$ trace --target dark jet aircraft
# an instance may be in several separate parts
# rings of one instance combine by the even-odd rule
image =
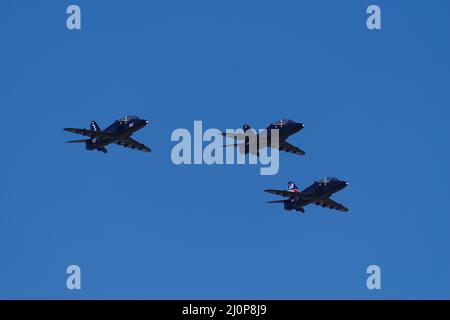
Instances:
[[[86,149],[89,150],[98,150],[107,153],[106,146],[112,143],[133,149],[139,150],[150,153],[151,149],[131,138],[132,134],[146,126],[149,121],[141,119],[135,116],[127,116],[118,120],[117,120],[104,130],[102,131],[95,121],[91,121],[90,130],[85,129],[65,128],[63,130],[91,137],[88,139],[67,141],[70,143],[85,143]]]
[[[336,178],[328,177],[317,181],[301,192],[292,181],[288,183],[288,190],[275,190],[271,189],[263,191],[289,198],[286,200],[281,200],[269,201],[266,203],[284,203],[285,210],[295,210],[304,213],[305,211],[304,206],[311,204],[315,204],[320,206],[345,212],[349,210],[342,205],[330,199],[331,195],[345,188],[348,184],[348,182],[342,181]]]
[[[235,139],[240,141],[243,143],[236,143],[229,145],[225,145],[225,147],[239,147],[240,153],[259,155],[259,150],[271,146],[271,129],[279,129],[279,140],[278,149],[282,151],[293,153],[299,155],[305,155],[305,152],[299,148],[292,145],[285,140],[304,128],[304,124],[296,122],[292,120],[280,120],[273,123],[256,135],[251,130],[252,136],[247,131],[251,129],[247,123],[242,127],[245,134],[241,133],[231,133],[223,132],[222,135],[228,138]],[[256,143],[253,144],[254,148],[250,143],[250,136],[257,138]]]

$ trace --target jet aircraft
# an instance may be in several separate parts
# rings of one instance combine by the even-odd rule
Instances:
[[[107,153],[106,146],[112,143],[133,149],[139,150],[150,153],[151,149],[131,138],[132,134],[146,126],[149,122],[148,120],[144,120],[134,116],[125,116],[124,118],[117,120],[104,130],[102,131],[95,121],[91,121],[90,125],[90,129],[64,128],[63,130],[79,134],[90,137],[89,139],[66,141],[69,143],[85,143],[86,149],[89,150],[98,150]]]
[[[331,195],[345,188],[349,183],[333,177],[329,177],[316,181],[310,186],[302,191],[300,191],[292,180],[288,185],[288,190],[276,190],[272,189],[264,190],[266,192],[289,198],[285,200],[279,200],[269,201],[265,203],[283,203],[286,211],[295,210],[304,213],[305,211],[304,206],[311,204],[315,204],[319,206],[326,207],[344,212],[348,212],[347,208],[331,199],[330,198]]]
[[[235,133],[223,132],[222,135],[228,138],[234,139],[243,142],[226,145],[223,147],[238,147],[241,154],[248,154],[248,153],[259,156],[259,150],[263,149],[271,146],[271,129],[279,130],[279,142],[274,144],[279,150],[299,155],[305,155],[304,151],[297,147],[292,145],[285,140],[304,128],[304,124],[295,122],[296,121],[283,119],[272,123],[266,128],[256,135],[253,131],[247,132],[252,128],[247,124],[242,125],[244,133]],[[250,144],[250,138],[256,138],[256,143]]]

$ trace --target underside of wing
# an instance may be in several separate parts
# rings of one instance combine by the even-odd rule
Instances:
[[[298,198],[303,197],[303,194],[300,192],[295,192],[283,190],[268,189],[263,191],[266,192],[277,195],[290,198]]]
[[[145,152],[150,152],[151,150],[151,149],[142,144],[131,138],[129,138],[125,139],[119,140],[115,143],[117,144],[128,148],[135,149]]]
[[[305,155],[305,152],[299,148],[290,144],[290,143],[283,141],[282,143],[281,141],[278,147],[280,151],[283,151],[299,155]]]
[[[319,200],[314,202],[314,204],[324,207],[326,207],[330,209],[334,209],[339,211],[346,212],[348,211],[348,208],[347,208],[341,204],[334,201],[334,200],[329,199],[325,199],[323,200]]]
[[[244,141],[245,139],[245,135],[242,133],[236,133],[226,132],[222,132],[222,135],[227,138],[234,139],[236,139],[240,141]]]
[[[240,143],[236,142],[233,144],[229,144],[223,145],[224,148],[231,147],[238,147],[240,154],[250,154],[259,156],[259,152],[256,146],[257,145],[248,145],[244,143]]]
[[[247,133],[237,132],[222,132],[222,135],[227,138],[231,139],[235,139],[239,141],[245,141],[247,137],[247,139],[256,138],[257,136],[253,131],[249,130]]]
[[[98,131],[84,129],[70,128],[64,128],[63,130],[74,133],[80,134],[84,136],[88,136],[92,138],[113,138],[114,136],[109,133]]]

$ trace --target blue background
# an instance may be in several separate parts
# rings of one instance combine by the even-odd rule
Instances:
[[[0,1],[0,102],[2,118],[0,211],[0,298],[241,298],[270,299],[333,298],[450,298],[449,214],[448,191],[449,172],[450,28],[449,1],[263,1],[259,0],[123,1],[75,1],[82,9],[82,31],[68,31],[66,25],[68,1]],[[202,120],[205,128],[239,128],[245,122],[258,129],[282,117],[306,123],[305,129],[288,140],[306,151],[305,157],[282,153],[280,172],[275,176],[261,176],[256,165],[239,166],[175,165],[171,162],[171,132],[177,128],[193,129],[193,120]],[[63,127],[87,127],[94,118],[102,128],[125,114],[135,114],[152,122],[134,137],[154,150],[149,154],[110,145],[108,154],[86,151],[82,145],[68,145],[64,141],[81,137],[62,131]],[[350,208],[348,215],[309,205],[305,215],[289,214],[279,205],[266,205],[264,201],[278,199],[261,191],[267,188],[284,189],[291,178],[302,189],[317,179],[330,175],[351,181],[349,187],[332,198]],[[382,7],[382,31],[369,31],[366,27],[366,7],[374,2]],[[66,290],[66,266],[77,263],[82,269],[82,291]],[[382,290],[366,289],[366,268],[373,263],[382,268]]]

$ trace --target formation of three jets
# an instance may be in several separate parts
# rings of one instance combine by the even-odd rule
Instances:
[[[88,139],[67,141],[70,143],[85,143],[86,150],[96,150],[107,153],[106,145],[115,144],[122,146],[147,152],[151,152],[151,149],[131,138],[134,133],[147,125],[149,121],[133,116],[127,116],[114,122],[104,130],[102,131],[95,121],[91,121],[90,129],[64,128],[64,130],[90,137]],[[323,179],[317,181],[301,192],[292,181],[288,183],[288,190],[279,190],[269,189],[263,191],[288,198],[283,200],[270,201],[266,203],[283,203],[285,210],[293,210],[305,212],[304,207],[310,204],[315,204],[320,206],[345,212],[349,209],[331,199],[330,196],[346,187],[348,183],[332,177]],[[259,150],[271,146],[271,130],[274,129],[278,130],[279,136],[279,141],[275,145],[279,150],[300,155],[305,155],[305,152],[299,148],[292,145],[286,141],[290,136],[298,132],[304,128],[304,124],[289,120],[281,120],[271,124],[264,130],[256,135],[257,139],[257,144],[255,148],[251,148],[248,135],[236,133],[223,133],[224,137],[236,139],[241,142],[225,146],[238,147],[241,153],[259,155]],[[246,124],[243,128],[244,133],[250,129],[250,126]],[[264,139],[259,139],[261,135],[264,135]]]

